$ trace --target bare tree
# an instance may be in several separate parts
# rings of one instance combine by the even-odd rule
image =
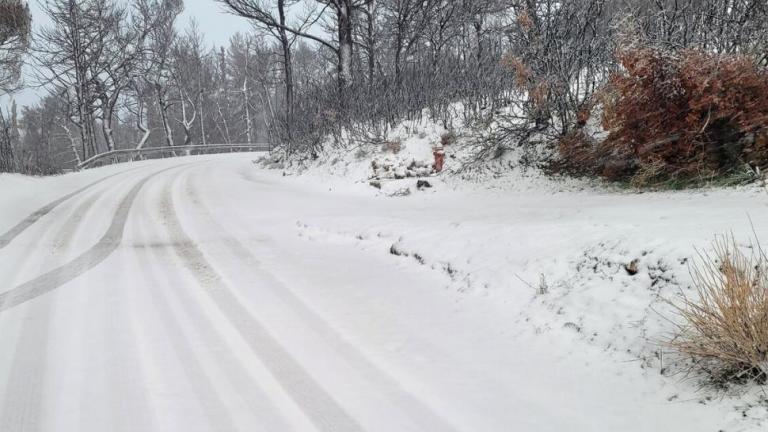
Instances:
[[[115,23],[119,18],[116,13],[116,8],[110,0],[47,0],[42,7],[53,24],[37,33],[35,50],[38,67],[38,74],[42,82],[52,84],[66,96],[65,100],[75,104],[75,109],[69,110],[72,116],[70,120],[79,128],[83,156],[87,157],[98,152],[94,131],[94,116],[98,108],[97,76],[98,68],[107,48],[104,42],[111,39]]]
[[[297,36],[303,36],[326,44],[324,40],[315,37],[306,32],[306,27],[317,20],[312,12],[299,24],[292,26],[288,23],[287,16],[290,9],[300,1],[298,0],[276,0],[272,6],[259,1],[251,0],[221,0],[232,12],[250,19],[256,26],[269,34],[278,42],[281,53],[281,60],[285,98],[285,106],[284,111],[287,137],[289,142],[293,123],[294,99],[294,91],[292,47]]]
[[[217,0],[228,12],[250,19],[255,32],[231,38],[229,44],[206,52],[202,35],[195,29],[178,35],[174,22],[182,9],[181,0],[46,0],[44,8],[54,22],[38,39],[36,54],[38,71],[60,104],[49,103],[46,110],[61,109],[57,115],[47,114],[77,159],[85,159],[103,148],[114,149],[122,139],[135,140],[138,147],[175,144],[174,137],[184,136],[184,143],[253,141],[266,137],[288,151],[316,155],[323,143],[380,142],[397,122],[428,117],[450,128],[457,119],[481,129],[493,121],[504,137],[489,140],[481,155],[499,154],[498,142],[526,145],[532,135],[558,139],[564,134],[581,132],[597,94],[619,67],[614,52],[626,42],[673,51],[687,49],[752,56],[761,65],[768,65],[768,4],[763,0],[353,0]],[[12,67],[0,71],[18,76],[18,50]],[[33,162],[48,163],[35,146]],[[19,0],[0,0],[0,4],[21,4]],[[98,139],[92,130],[102,127]]]
[[[185,33],[178,38],[172,49],[172,64],[171,68],[174,90],[178,97],[175,102],[180,108],[180,118],[176,118],[177,123],[184,129],[184,144],[189,145],[193,140],[193,126],[198,117],[198,113],[203,107],[199,103],[202,91],[202,80],[205,74],[205,55],[203,51],[203,38],[195,21],[192,21]]]
[[[158,111],[160,115],[163,128],[166,145],[171,146],[175,145],[170,115],[170,109],[173,105],[171,92],[173,85],[174,73],[172,59],[172,50],[177,39],[177,33],[174,26],[176,19],[182,10],[183,6],[180,0],[152,0],[151,6],[143,10],[143,14],[159,14],[156,25],[152,26],[148,39],[147,55],[145,59],[144,77],[146,81],[154,90]],[[144,19],[148,21],[152,19],[148,16]]]
[[[10,92],[19,80],[23,55],[27,50],[30,38],[31,18],[28,5],[20,0],[0,0],[0,94]]]
[[[114,150],[116,146],[113,131],[113,123],[115,116],[115,111],[121,96],[142,73],[148,52],[148,39],[155,28],[162,25],[165,15],[158,9],[170,6],[163,3],[153,3],[148,0],[136,0],[131,9],[126,6],[113,5],[105,14],[111,28],[102,42],[104,46],[101,54],[91,66],[95,90],[99,103],[100,118],[103,134],[108,150]]]
[[[385,0],[383,4],[385,21],[385,27],[389,29],[390,46],[393,53],[394,81],[397,88],[401,88],[402,80],[402,67],[403,59],[411,55],[424,35],[425,35],[437,9],[441,5],[439,0]]]
[[[355,19],[357,11],[373,0],[314,0],[322,6],[315,18],[306,18],[300,26],[292,26],[286,23],[284,19],[287,3],[282,0],[274,0],[278,10],[278,18],[270,10],[270,5],[258,0],[218,0],[224,4],[235,14],[251,19],[268,28],[284,32],[316,42],[334,52],[337,57],[337,80],[340,99],[343,105],[349,97],[348,88],[352,85],[353,77],[352,68],[353,58]],[[325,16],[330,12],[335,35],[334,40],[314,35],[306,28]]]
[[[10,92],[15,86],[19,79],[22,61],[22,56],[26,50],[29,42],[31,16],[27,5],[20,0],[0,0],[0,95]],[[15,104],[12,118],[7,121],[0,108],[0,172],[9,172],[15,170],[15,162],[12,143],[12,126],[15,122]]]

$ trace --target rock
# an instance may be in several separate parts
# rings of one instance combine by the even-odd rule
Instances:
[[[408,196],[412,193],[411,192],[410,188],[406,187],[406,188],[399,189],[388,196],[392,197],[401,197]]]
[[[432,186],[428,181],[424,180],[418,180],[416,185],[417,187],[417,189],[422,190],[426,188],[431,188]]]
[[[382,186],[381,182],[377,180],[374,180],[369,182],[369,185],[377,189],[381,190]]]
[[[639,270],[638,265],[640,260],[636,259],[624,266],[625,269],[628,275],[633,276],[637,274]]]

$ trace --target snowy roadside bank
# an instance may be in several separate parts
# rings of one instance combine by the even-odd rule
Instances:
[[[597,348],[604,358],[594,361],[617,375],[628,368],[641,369],[646,380],[663,384],[669,403],[697,403],[716,406],[723,412],[722,430],[760,430],[768,424],[768,405],[758,385],[722,391],[702,386],[703,377],[685,375],[685,365],[666,344],[675,330],[673,307],[668,303],[693,294],[690,265],[700,251],[708,251],[715,236],[732,232],[741,247],[748,248],[755,235],[762,240],[768,238],[768,225],[762,223],[768,210],[768,193],[757,187],[647,193],[613,190],[576,181],[554,180],[534,171],[514,171],[490,180],[491,187],[447,176],[426,178],[435,187],[419,190],[413,178],[385,180],[377,191],[364,180],[368,163],[348,159],[311,167],[292,180],[299,184],[321,186],[337,195],[368,195],[378,210],[366,215],[306,217],[296,221],[297,235],[313,242],[344,244],[399,260],[403,265],[441,274],[459,303],[471,297],[505,305],[510,317],[505,324],[515,334],[564,336],[575,341],[569,349],[577,352],[587,346]],[[396,193],[409,187],[409,194]],[[350,185],[350,173],[356,181]]]

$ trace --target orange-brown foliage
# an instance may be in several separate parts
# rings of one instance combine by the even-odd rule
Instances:
[[[523,10],[518,16],[517,20],[520,27],[526,31],[530,31],[533,27],[534,23],[528,10]]]
[[[530,91],[530,98],[533,103],[534,107],[541,110],[546,106],[549,96],[550,86],[547,81],[539,81]]]
[[[766,132],[768,117],[768,73],[747,56],[715,54],[693,51],[673,53],[652,49],[633,49],[620,52],[618,58],[625,71],[612,76],[604,100],[603,126],[611,132],[607,143],[619,153],[634,158],[639,166],[652,164],[659,167],[659,174],[668,177],[683,177],[705,174],[712,175],[723,174],[743,162],[764,166],[768,160],[768,139]]]
[[[585,126],[588,122],[592,115],[592,108],[591,104],[586,104],[580,108],[576,114],[577,126],[581,127]]]
[[[561,162],[558,167],[561,170],[578,175],[593,175],[597,173],[599,156],[597,153],[598,147],[595,140],[581,129],[576,129],[564,135],[558,141],[558,148],[561,158]]]
[[[502,64],[513,72],[515,77],[515,84],[518,89],[526,89],[532,79],[533,73],[529,67],[518,57],[510,54],[509,54],[505,54],[502,59]]]

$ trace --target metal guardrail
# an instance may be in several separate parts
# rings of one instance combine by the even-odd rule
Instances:
[[[79,170],[88,168],[98,164],[101,165],[112,163],[119,163],[124,158],[128,157],[128,160],[133,160],[139,157],[151,155],[162,154],[174,157],[195,154],[222,153],[228,151],[270,151],[272,146],[268,143],[248,143],[244,144],[220,144],[153,147],[149,147],[138,149],[122,149],[110,151],[96,155],[78,164],[76,168]]]

